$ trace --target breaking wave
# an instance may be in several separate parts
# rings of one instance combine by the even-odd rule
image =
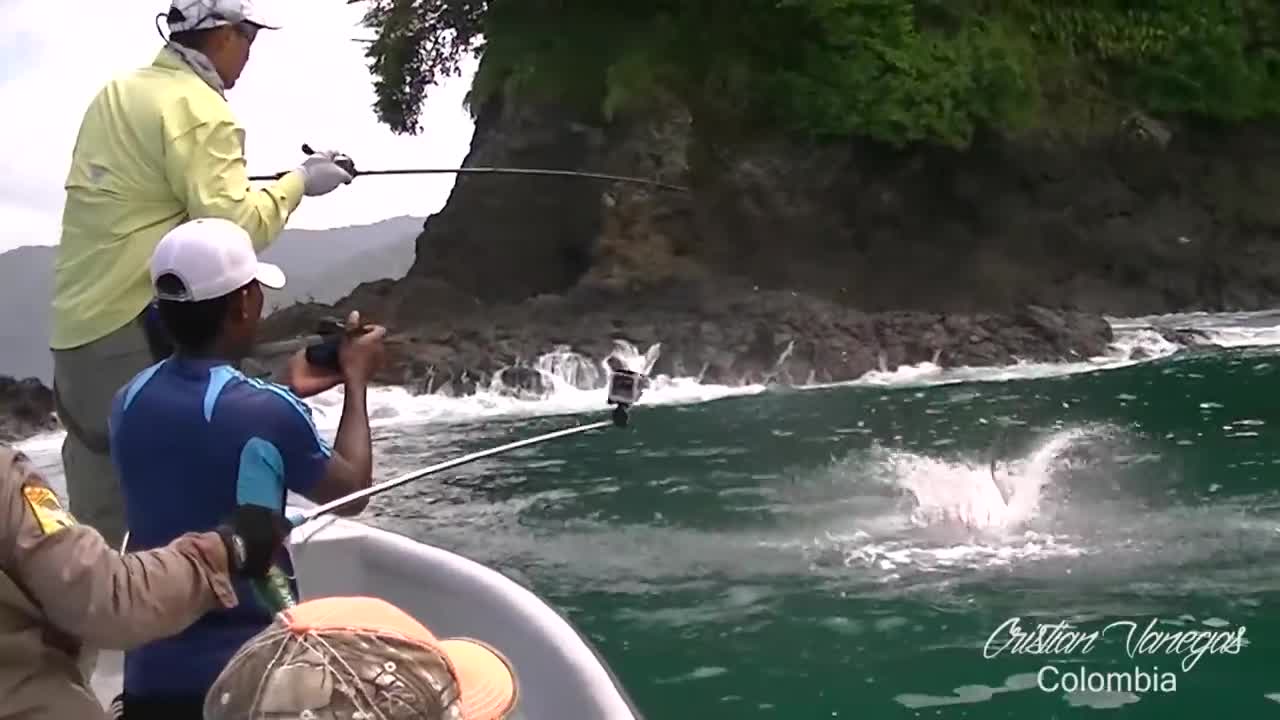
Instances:
[[[904,570],[933,571],[1007,564],[1021,560],[1080,555],[1086,551],[1077,534],[1064,531],[1057,520],[1063,493],[1053,491],[1052,485],[1065,482],[1073,468],[1073,455],[1092,445],[1109,442],[1114,430],[1104,426],[1087,426],[1056,431],[1016,457],[994,461],[989,457],[961,456],[944,457],[874,446],[834,462],[805,481],[792,499],[798,517],[815,517],[814,508],[824,505],[827,521],[807,538],[784,541],[783,545],[803,551],[816,566],[830,568],[860,567],[878,571],[894,579]],[[819,497],[803,498],[815,488],[821,488]]]
[[[373,427],[462,422],[492,419],[574,414],[604,409],[608,358],[598,360],[558,346],[526,366],[513,366],[496,373],[488,385],[467,396],[451,397],[438,394],[415,394],[398,387],[377,388],[370,393],[369,405]],[[866,385],[902,387],[971,382],[993,382],[1051,377],[1122,367],[1168,356],[1184,347],[1162,335],[1159,328],[1184,328],[1199,332],[1211,342],[1227,347],[1280,344],[1280,313],[1190,314],[1136,318],[1110,318],[1116,338],[1105,355],[1073,363],[1020,362],[1004,367],[942,368],[930,361],[890,370],[874,370],[853,381],[810,385],[802,389]],[[673,377],[662,375],[654,377],[641,402],[648,405],[690,404],[765,392],[764,384],[724,385],[701,382],[700,377]],[[343,406],[341,387],[310,399],[321,431],[333,434]],[[651,367],[660,349],[656,345],[643,352],[620,340],[610,356]],[[20,446],[30,454],[56,452],[62,437],[62,431],[28,438]]]

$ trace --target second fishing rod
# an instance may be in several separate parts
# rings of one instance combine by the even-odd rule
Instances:
[[[379,495],[395,488],[444,471],[521,448],[536,445],[609,427],[625,427],[629,424],[630,410],[640,399],[648,383],[647,375],[626,368],[611,366],[607,395],[607,404],[614,406],[609,420],[591,422],[516,441],[424,467],[312,508],[288,514],[287,520],[292,530],[354,502]],[[266,577],[252,582],[259,601],[274,613],[292,607],[296,602],[287,576],[278,567],[272,566]]]
[[[677,192],[688,192],[688,188],[651,179],[581,171],[532,168],[495,167],[423,168],[360,170],[356,168],[352,159],[346,156],[340,156],[334,161],[354,177],[388,175],[461,174],[525,175],[593,179],[644,185]],[[264,181],[277,180],[287,172],[279,172],[271,175],[249,176],[250,181]],[[316,153],[309,144],[303,144],[301,150],[308,156]]]

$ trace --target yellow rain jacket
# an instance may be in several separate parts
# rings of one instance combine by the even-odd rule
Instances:
[[[276,238],[304,195],[303,174],[294,170],[263,189],[250,188],[244,156],[244,134],[226,101],[171,50],[162,49],[152,64],[111,80],[91,102],[80,127],[67,180],[61,239],[56,253],[51,347],[55,350],[72,349],[101,338],[135,320],[152,298],[149,270],[150,256],[162,235],[183,221],[200,217],[224,217],[245,228],[260,251]]]

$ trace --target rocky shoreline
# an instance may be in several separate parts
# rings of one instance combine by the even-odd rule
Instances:
[[[59,424],[55,415],[52,391],[36,378],[17,379],[0,375],[0,442],[13,442],[38,434],[58,429]]]
[[[264,342],[310,334],[319,319],[355,309],[391,330],[391,361],[377,381],[418,392],[463,396],[484,388],[534,398],[549,391],[537,359],[561,349],[589,357],[576,384],[603,385],[599,365],[621,339],[643,351],[660,343],[654,374],[702,378],[704,382],[802,384],[844,381],[929,360],[945,367],[1084,360],[1106,353],[1113,334],[1102,313],[1133,316],[1192,310],[1255,310],[1280,303],[1280,210],[1269,199],[1280,170],[1280,134],[1265,126],[1206,127],[1169,120],[1156,142],[1124,125],[1079,141],[1047,137],[981,137],[965,152],[914,145],[896,150],[857,139],[819,145],[781,137],[725,146],[697,132],[688,110],[674,107],[601,125],[564,107],[496,97],[478,109],[467,166],[541,167],[654,178],[688,187],[687,193],[631,185],[512,176],[460,175],[444,208],[427,220],[415,246],[415,263],[404,278],[365,284],[334,306],[300,305],[273,314],[263,325]],[[0,395],[0,430],[11,436],[48,424],[43,396],[26,381],[11,396]],[[1207,344],[1194,330],[1156,329],[1179,346]]]
[[[931,361],[944,367],[1008,365],[1017,361],[1076,361],[1104,354],[1113,337],[1110,326],[1101,315],[1026,306],[1007,313],[865,312],[798,292],[754,289],[726,282],[685,283],[628,293],[583,285],[563,294],[545,294],[521,302],[487,305],[440,282],[406,280],[365,285],[335,307],[300,304],[269,317],[264,333],[274,340],[308,333],[322,317],[359,309],[368,320],[386,324],[391,331],[390,362],[378,380],[422,393],[465,395],[484,387],[534,397],[550,390],[533,365],[540,356],[558,350],[586,355],[599,364],[622,339],[642,352],[654,344],[661,344],[653,375],[692,377],[718,384],[774,383],[792,385],[853,380],[869,372]],[[586,375],[576,382],[583,389],[602,386],[605,378]],[[426,307],[437,309],[423,320]]]
[[[643,349],[662,344],[654,373],[698,377],[708,382],[801,384],[851,380],[870,372],[930,361],[945,367],[1082,360],[1104,354],[1113,337],[1103,314],[1134,316],[1195,310],[1256,310],[1277,304],[1280,219],[1266,189],[1280,160],[1280,136],[1260,126],[1207,127],[1170,118],[1095,128],[1084,136],[981,134],[966,151],[916,145],[891,149],[863,139],[818,143],[777,136],[727,143],[698,130],[687,107],[660,107],[602,122],[560,105],[498,95],[478,108],[467,166],[537,167],[614,173],[684,185],[687,193],[639,186],[498,176],[459,176],[445,208],[427,219],[406,278],[364,285],[334,307],[302,306],[281,312],[266,323],[272,339],[309,333],[319,317],[356,309],[392,330],[396,347],[383,379],[419,392],[467,394],[482,386],[536,396],[546,383],[530,368],[541,355],[562,348],[601,361],[621,339]],[[1179,346],[1204,346],[1206,338],[1184,328],[1155,328]]]
[[[534,401],[553,392],[551,373],[581,389],[602,388],[606,380],[600,364],[625,340],[640,356],[657,343],[660,349],[652,376],[696,377],[707,383],[800,385],[854,380],[876,370],[889,371],[927,361],[943,367],[999,367],[1020,361],[1074,362],[1105,354],[1114,337],[1111,327],[1101,315],[1028,305],[1007,313],[865,312],[798,292],[755,289],[729,283],[691,283],[634,293],[587,287],[503,305],[484,304],[451,287],[432,281],[410,279],[366,284],[335,306],[304,304],[287,308],[264,320],[263,341],[308,335],[320,319],[359,309],[368,320],[389,325],[389,363],[376,381],[420,394],[463,396],[489,390]],[[59,428],[51,391],[36,378],[16,379],[0,375],[0,442],[14,442]],[[1190,349],[1215,347],[1199,330],[1174,327],[1152,327],[1167,340]],[[436,309],[422,321],[424,307]],[[262,369],[279,369],[278,360]]]

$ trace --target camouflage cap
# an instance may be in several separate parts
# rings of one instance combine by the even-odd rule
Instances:
[[[176,32],[207,29],[220,26],[244,22],[268,29],[281,29],[279,22],[266,14],[255,4],[254,0],[172,0],[168,16],[168,24],[170,32]]]
[[[278,614],[272,625],[245,644],[230,660],[207,693],[204,710],[206,720],[502,720],[516,705],[518,693],[515,674],[505,656],[486,644],[472,639],[438,639],[426,628],[404,612],[380,599],[363,597],[336,597],[311,600]]]

